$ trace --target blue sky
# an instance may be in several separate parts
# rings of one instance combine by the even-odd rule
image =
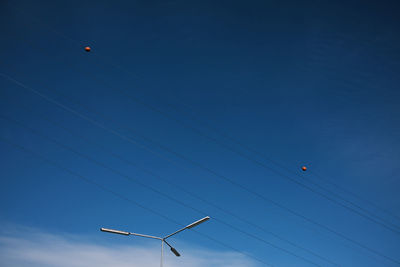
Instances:
[[[0,45],[0,145],[2,175],[0,181],[0,245],[1,265],[10,266],[111,266],[157,266],[158,245],[150,241],[101,233],[98,228],[105,227],[162,236],[206,215],[213,218],[193,231],[186,231],[170,240],[182,254],[182,259],[166,254],[166,266],[267,266],[387,266],[399,266],[400,225],[399,168],[400,154],[399,63],[398,4],[388,1],[249,1],[38,1],[2,1],[0,11],[1,40]],[[121,252],[143,255],[121,260]],[[50,256],[50,250],[62,260],[55,262]],[[106,255],[107,259],[99,263],[99,255]],[[89,54],[83,50],[88,44],[92,49]],[[300,170],[303,164],[309,168],[305,173]],[[80,257],[83,262],[68,261]]]

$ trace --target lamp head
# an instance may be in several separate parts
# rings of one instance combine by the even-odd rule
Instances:
[[[179,252],[174,248],[172,247],[170,248],[173,253],[178,257],[180,256]]]
[[[111,233],[125,235],[130,235],[130,233],[128,232],[116,230],[104,228],[100,228],[101,231]]]
[[[203,218],[190,224],[187,226],[185,227],[188,229],[190,229],[210,219],[210,218],[211,217],[207,216]]]

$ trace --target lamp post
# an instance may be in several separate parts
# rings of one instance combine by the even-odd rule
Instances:
[[[100,228],[101,231],[110,233],[123,235],[127,236],[132,235],[134,236],[147,238],[159,240],[161,241],[161,255],[160,266],[163,267],[163,263],[164,243],[169,246],[171,251],[175,256],[179,257],[180,253],[166,241],[169,238],[174,235],[178,234],[178,233],[183,231],[186,229],[190,229],[197,226],[202,223],[210,219],[210,218],[211,217],[207,216],[203,218],[188,225],[183,228],[176,231],[164,237],[159,237],[141,234],[136,233],[117,230],[104,228]]]

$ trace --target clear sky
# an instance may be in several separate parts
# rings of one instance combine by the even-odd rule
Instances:
[[[400,266],[400,179],[400,90],[399,5],[394,1],[80,1],[0,1],[0,168],[0,266],[159,266],[159,245],[156,241],[101,233],[98,228],[105,227],[159,236],[163,236],[208,214],[212,219],[192,230],[185,231],[170,240],[183,257],[177,258],[171,253],[166,253],[166,266]],[[91,52],[85,52],[84,46],[91,46]]]

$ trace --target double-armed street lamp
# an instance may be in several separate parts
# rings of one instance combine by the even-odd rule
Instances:
[[[110,229],[104,228],[99,229],[104,232],[129,236],[130,235],[147,238],[156,239],[161,241],[161,257],[160,266],[162,267],[163,265],[163,257],[164,243],[167,244],[170,248],[171,252],[175,254],[178,258],[180,256],[179,252],[166,241],[169,237],[173,236],[186,229],[190,229],[210,219],[210,217],[208,216],[201,219],[190,224],[185,227],[174,232],[164,237],[159,237],[141,234],[129,232]]]

